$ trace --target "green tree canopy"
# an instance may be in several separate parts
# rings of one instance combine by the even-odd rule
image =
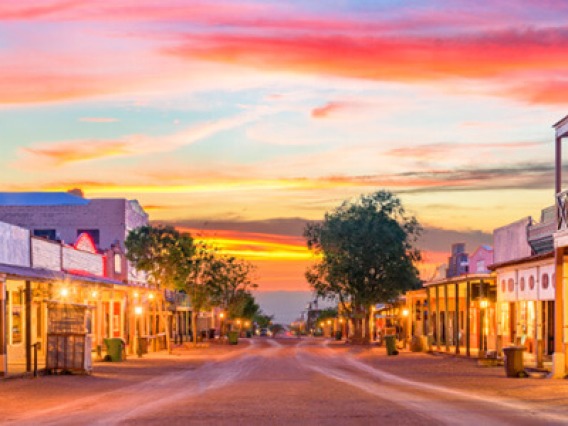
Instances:
[[[152,226],[148,225],[131,230],[125,241],[127,253],[127,258],[137,270],[147,273],[148,281],[162,289],[176,289],[183,288],[191,269],[190,259],[195,255],[195,249],[191,235],[187,233],[181,233],[171,226]]]
[[[387,191],[380,191],[369,195],[363,195],[354,201],[346,201],[330,213],[326,213],[323,222],[309,223],[303,232],[309,249],[319,256],[320,260],[307,270],[306,277],[312,288],[322,297],[338,298],[344,311],[353,318],[359,319],[370,314],[370,305],[392,301],[404,291],[418,286],[420,282],[415,264],[420,258],[420,251],[414,246],[422,230],[415,217],[407,215],[399,199]],[[355,335],[362,335],[361,321],[355,327]]]

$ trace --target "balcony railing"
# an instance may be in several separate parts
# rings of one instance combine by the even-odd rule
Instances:
[[[558,211],[558,217],[557,230],[564,230],[568,228],[568,214],[567,210],[568,196],[568,191],[563,191],[556,194],[556,203]]]

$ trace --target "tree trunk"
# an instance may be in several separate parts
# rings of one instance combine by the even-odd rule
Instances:
[[[368,312],[365,312],[365,335],[363,341],[365,344],[369,344],[371,341],[371,329],[372,313],[370,309]]]
[[[193,311],[192,312],[192,326],[193,342],[193,346],[196,347],[197,347],[197,312]]]

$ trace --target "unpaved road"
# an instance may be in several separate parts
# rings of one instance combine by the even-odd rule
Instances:
[[[568,385],[566,381],[505,379],[502,370],[483,370],[466,360],[455,360],[419,354],[402,354],[399,358],[387,357],[378,349],[366,350],[337,345],[320,339],[261,339],[243,340],[238,347],[219,347],[208,350],[183,352],[165,359],[134,359],[121,364],[100,364],[92,377],[45,377],[38,380],[0,381],[0,422],[4,424],[103,425],[126,424],[149,424],[172,425],[179,424],[306,425],[385,424],[408,425],[418,424],[485,425],[514,424],[568,424]]]

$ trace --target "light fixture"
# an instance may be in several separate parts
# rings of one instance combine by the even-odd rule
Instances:
[[[61,288],[60,293],[61,297],[65,298],[66,297],[69,295],[69,291],[68,288],[64,287],[65,288]]]
[[[222,313],[219,313],[219,318],[222,319],[224,318],[224,312],[220,312]]]
[[[327,319],[327,324],[330,325],[331,325],[332,321],[329,319],[328,321]]]
[[[408,309],[404,309],[402,312],[402,315],[406,317],[407,316],[409,315],[409,311]]]
[[[154,293],[150,292],[148,295],[148,297],[150,300],[154,299]]]
[[[134,293],[134,298],[138,298],[139,296],[139,294],[136,290]]]
[[[98,294],[98,291],[97,290],[93,290],[91,293],[91,297],[93,298],[97,298]]]
[[[134,309],[134,311],[135,315],[139,316],[142,315],[143,311],[143,310],[142,306],[136,306]]]
[[[480,306],[482,309],[486,309],[488,306],[488,301],[487,299],[484,299],[480,300]]]

